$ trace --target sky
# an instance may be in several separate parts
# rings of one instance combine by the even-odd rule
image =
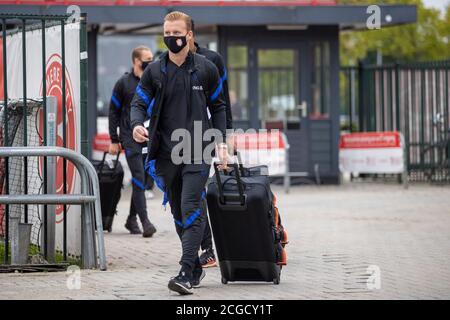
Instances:
[[[439,9],[442,11],[445,9],[446,5],[448,5],[450,1],[450,0],[423,0],[424,4],[429,7],[435,7]]]

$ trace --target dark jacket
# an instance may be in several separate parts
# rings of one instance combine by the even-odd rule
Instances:
[[[196,53],[205,56],[209,60],[214,63],[218,70],[222,81],[223,87],[223,95],[225,100],[226,106],[227,129],[233,129],[233,124],[232,115],[229,94],[227,76],[227,70],[224,63],[222,56],[218,53],[212,50],[202,47],[195,43],[196,49],[197,47]]]
[[[186,73],[186,82],[190,91],[190,121],[202,121],[202,131],[204,132],[209,128],[219,129],[224,139],[226,135],[226,107],[222,91],[222,81],[215,65],[210,61],[201,55],[189,52],[187,59],[188,67],[188,73]],[[150,118],[149,131],[148,154],[148,159],[151,160],[156,158],[159,146],[158,132],[158,123],[162,108],[164,107],[164,101],[166,78],[166,68],[169,57],[167,51],[161,55],[159,60],[153,62],[146,68],[136,89],[136,92],[131,103],[131,112],[130,117],[132,130],[138,125],[142,125],[146,120]],[[185,129],[191,130],[192,123],[189,123]],[[208,108],[212,118],[208,120],[208,112]],[[203,147],[204,148],[210,142],[204,142]],[[194,137],[193,131],[190,136]],[[195,86],[195,90],[191,89]]]
[[[136,87],[138,84],[140,79],[134,75],[133,70],[126,72],[116,83],[113,90],[110,102],[109,113],[109,130],[110,138],[112,143],[118,143],[120,142],[126,144],[133,143],[132,132],[130,121],[130,105],[134,95]],[[117,134],[117,128],[120,128],[120,135]]]

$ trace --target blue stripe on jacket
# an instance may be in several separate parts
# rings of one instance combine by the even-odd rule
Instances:
[[[155,100],[155,98],[153,98],[151,102],[150,103],[150,104],[147,109],[147,116],[150,118],[152,115],[153,108]]]
[[[147,106],[151,105],[150,104],[150,100],[149,97],[145,94],[140,85],[139,83],[136,88],[136,92],[139,96],[140,97],[143,99]]]
[[[223,76],[221,78],[222,82],[226,81],[227,79],[227,69],[224,67],[223,73],[224,72]]]
[[[111,98],[112,101],[116,107],[116,108],[120,109],[121,108],[121,104],[120,103],[116,97],[115,94],[117,93],[113,93],[112,97]]]
[[[211,102],[215,101],[221,92],[222,90],[223,82],[221,78],[220,77],[218,85],[215,91],[211,97],[210,98]]]

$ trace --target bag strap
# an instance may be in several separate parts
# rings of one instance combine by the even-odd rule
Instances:
[[[235,147],[234,149],[234,155],[236,158],[239,167],[240,173],[241,171],[241,176],[245,176],[245,172],[241,156],[241,154]]]
[[[109,153],[105,151],[103,154],[102,160],[101,161],[99,165],[100,169],[99,171],[99,175],[103,174],[102,173],[105,162],[106,156]],[[113,171],[114,173],[116,169],[119,161],[120,151],[117,153],[116,160]]]
[[[156,117],[156,121],[154,125],[150,130],[149,137],[154,137],[156,133],[156,130],[158,126],[159,116],[160,115],[164,100],[166,86],[164,82],[165,82],[165,77],[163,81],[163,79],[161,70],[162,68],[163,59],[159,59],[159,63],[153,63],[148,66],[150,69],[153,82],[153,88],[155,97],[159,96],[157,100]],[[149,140],[147,143],[149,153],[147,153],[147,157],[146,161],[151,160],[149,157],[150,155],[150,149],[151,151],[150,144],[153,142]]]
[[[194,54],[194,64],[197,68],[196,76],[197,76],[199,81],[203,88],[204,93],[208,101],[210,95],[208,78],[206,70],[206,58],[200,55],[196,54]]]
[[[153,63],[149,65],[153,82],[153,89],[156,94],[156,91],[161,89],[162,85],[161,78],[161,66],[162,60],[159,60],[159,63]]]

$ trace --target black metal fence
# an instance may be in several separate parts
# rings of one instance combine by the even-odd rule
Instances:
[[[449,89],[450,59],[449,61],[429,62],[410,64],[401,64],[374,66],[361,64],[357,67],[342,67],[340,78],[341,119],[345,122],[344,129],[351,131],[400,131],[404,136],[407,149],[407,163],[410,181],[441,181],[450,182],[450,104]]]
[[[60,40],[61,70],[66,70],[66,49],[65,30],[67,23],[70,23],[68,15],[36,15],[0,14],[2,50],[3,85],[0,90],[3,94],[0,104],[2,122],[0,126],[0,146],[26,146],[47,145],[47,121],[42,121],[42,128],[35,124],[37,118],[47,114],[47,78],[46,31],[48,27],[60,28],[61,33]],[[11,179],[12,164],[23,161],[17,169],[19,173],[16,179],[20,185],[20,191],[25,194],[36,192],[36,190],[30,190],[30,181],[33,181],[33,176],[42,184],[37,193],[47,194],[47,157],[38,160],[30,160],[27,156],[21,159],[14,160],[8,158],[0,159],[0,194],[10,194],[13,181]],[[41,46],[42,84],[41,97],[27,97],[27,82],[30,76],[27,72],[27,60],[30,56],[27,52],[26,33],[31,30],[40,30],[42,39]],[[8,80],[16,70],[8,70],[8,59],[12,58],[8,54],[7,39],[8,35],[21,33],[22,57],[22,97],[13,101],[8,95]],[[24,204],[19,206],[19,217],[26,223],[30,222],[38,224],[39,239],[36,244],[46,261],[50,253],[47,249],[47,205],[44,205],[42,214],[37,208],[38,222],[30,221],[31,205]],[[81,88],[80,97],[81,123],[81,151],[85,156],[87,151],[86,109],[87,99],[87,59],[83,59],[80,66],[80,84]],[[0,205],[0,238],[4,239],[3,264],[9,264],[10,246],[10,227],[11,205]],[[59,146],[67,147],[67,122],[66,115],[67,111],[66,100],[67,91],[66,76],[61,76],[61,97],[62,111],[61,132],[57,133],[63,138]],[[62,216],[63,232],[62,261],[68,261],[67,238],[67,206],[64,204]],[[87,46],[86,15],[80,15],[80,53],[87,52]],[[62,193],[67,194],[67,171],[70,164],[63,158],[62,172],[56,173],[62,176]],[[34,167],[30,165],[30,161],[37,163]],[[21,138],[16,135],[19,129]],[[42,175],[38,167],[42,167]],[[30,132],[33,127],[36,131]]]

